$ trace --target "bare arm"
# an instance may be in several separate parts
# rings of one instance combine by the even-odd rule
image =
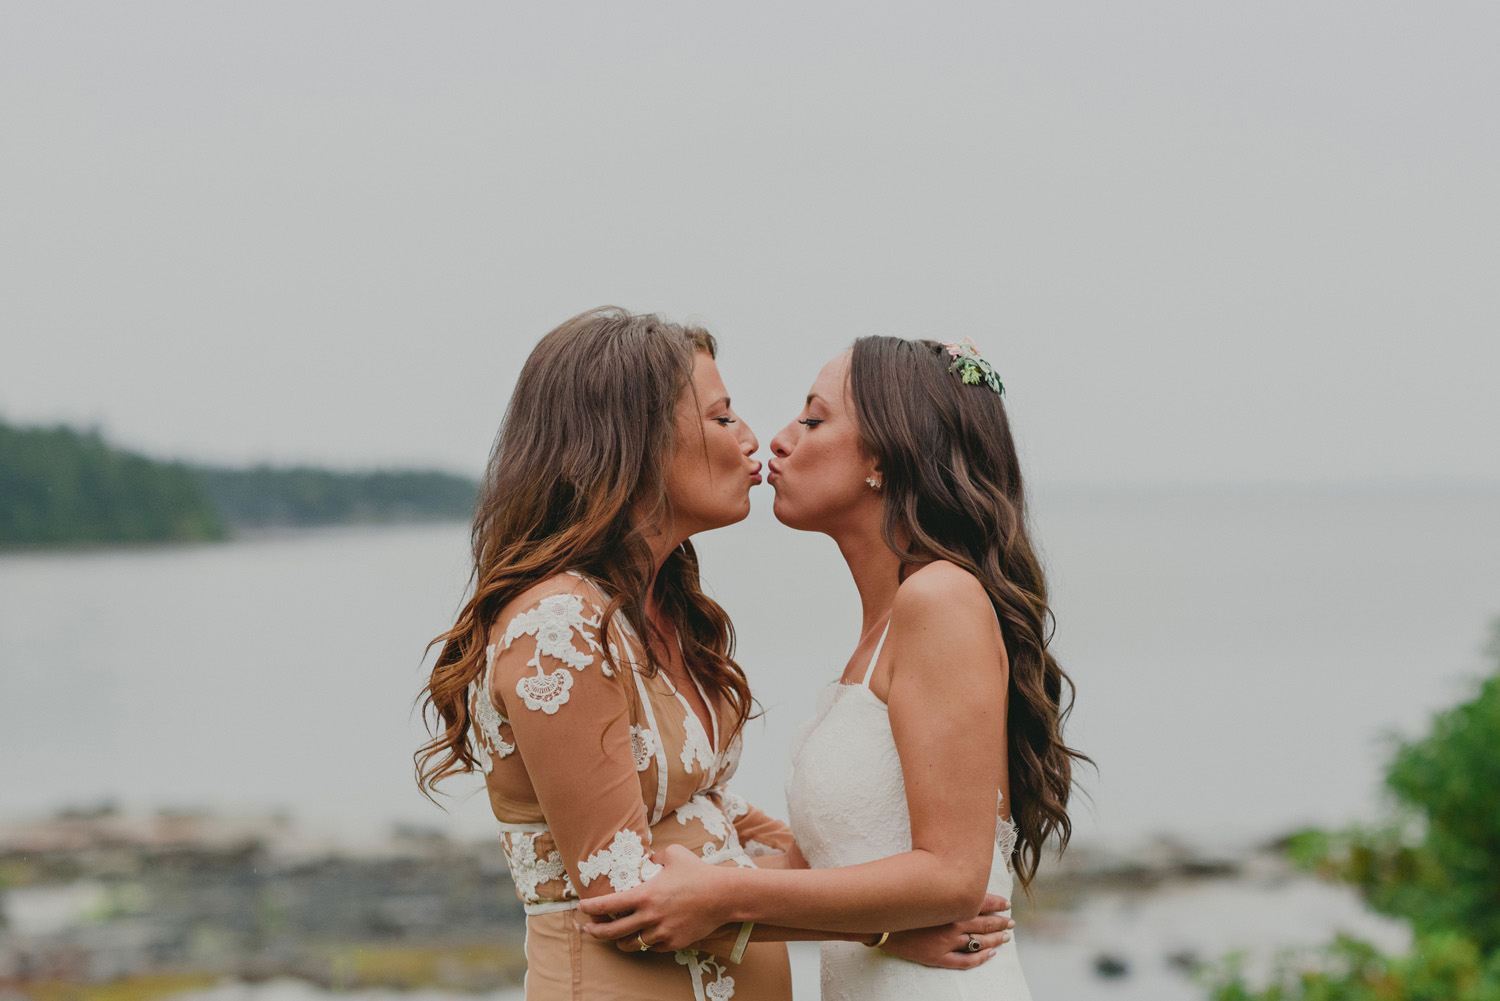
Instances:
[[[691,942],[724,924],[748,921],[786,927],[870,934],[969,920],[979,913],[991,866],[1004,759],[1007,674],[1002,641],[985,593],[974,578],[944,563],[914,573],[898,592],[887,649],[892,667],[888,701],[892,729],[904,771],[913,850],[865,864],[822,870],[723,869],[670,864],[646,886],[582,903],[588,915],[631,912],[611,923],[609,938],[645,932],[646,939],[669,946]]]
[[[884,938],[880,946],[883,952],[928,966],[956,969],[965,969],[980,965],[992,957],[998,947],[1011,938],[1010,931],[1016,922],[1001,912],[1010,910],[1008,899],[995,895],[986,895],[982,913],[969,920],[936,927],[898,932],[883,936],[789,928],[780,926],[754,925],[753,936],[754,941],[822,941],[831,940],[854,941],[869,946]],[[727,925],[696,945],[723,957],[731,954],[740,930],[740,925]],[[966,948],[971,938],[979,944],[976,952]]]

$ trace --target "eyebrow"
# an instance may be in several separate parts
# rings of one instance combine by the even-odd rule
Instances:
[[[824,399],[815,393],[809,393],[805,401],[806,404],[811,404],[814,399]]]
[[[726,395],[717,399],[710,403],[706,409],[711,410],[718,408],[720,406],[729,407],[730,403],[730,397]]]

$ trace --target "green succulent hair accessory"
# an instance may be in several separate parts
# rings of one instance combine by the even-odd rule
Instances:
[[[972,339],[965,337],[961,341],[945,343],[943,348],[953,360],[949,366],[949,371],[959,374],[962,382],[967,385],[985,384],[998,395],[1004,396],[1004,387],[995,368],[981,356]]]

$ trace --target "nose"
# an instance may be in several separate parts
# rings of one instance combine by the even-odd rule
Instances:
[[[740,442],[743,453],[747,456],[753,455],[759,448],[759,442],[750,426],[741,418],[739,423],[740,433]]]
[[[792,437],[791,430],[793,425],[789,424],[775,435],[770,444],[770,448],[773,455],[779,458],[784,458],[790,454],[792,443]]]

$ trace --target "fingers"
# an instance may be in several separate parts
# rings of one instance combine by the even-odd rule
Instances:
[[[971,952],[966,948],[970,940],[969,935],[965,935],[955,951],[945,954],[936,964],[944,968],[957,969],[969,969],[979,966],[993,958],[1003,944],[1011,940],[1012,936],[1009,931],[996,931],[988,934],[974,934],[973,939],[980,947],[977,951]]]
[[[643,932],[650,923],[645,917],[635,914],[621,916],[611,921],[586,923],[583,927],[583,931],[597,939],[623,941]],[[648,934],[646,940],[651,941]]]
[[[988,934],[1009,930],[1015,928],[1015,922],[1012,918],[996,913],[987,913],[966,921],[956,923],[953,927],[959,932],[963,933]]]
[[[651,941],[649,934],[638,934],[615,942],[615,947],[624,953],[633,953],[649,951],[667,951],[659,944]],[[647,948],[642,948],[643,943],[647,944]]]
[[[980,914],[1010,910],[1011,906],[1009,900],[1005,897],[1000,895],[987,893],[980,908]]]
[[[637,902],[637,896],[630,891],[625,891],[580,899],[579,909],[590,916],[597,917],[614,913],[622,913],[634,910]]]
[[[995,956],[995,950],[987,950],[972,954],[959,952],[949,953],[939,959],[936,964],[939,968],[956,969],[971,969],[979,966]]]
[[[1005,943],[1011,940],[1012,936],[1009,931],[1001,931],[988,934],[974,934],[974,940],[978,942],[980,946],[979,952],[974,954],[982,955],[986,952],[993,952]]]

